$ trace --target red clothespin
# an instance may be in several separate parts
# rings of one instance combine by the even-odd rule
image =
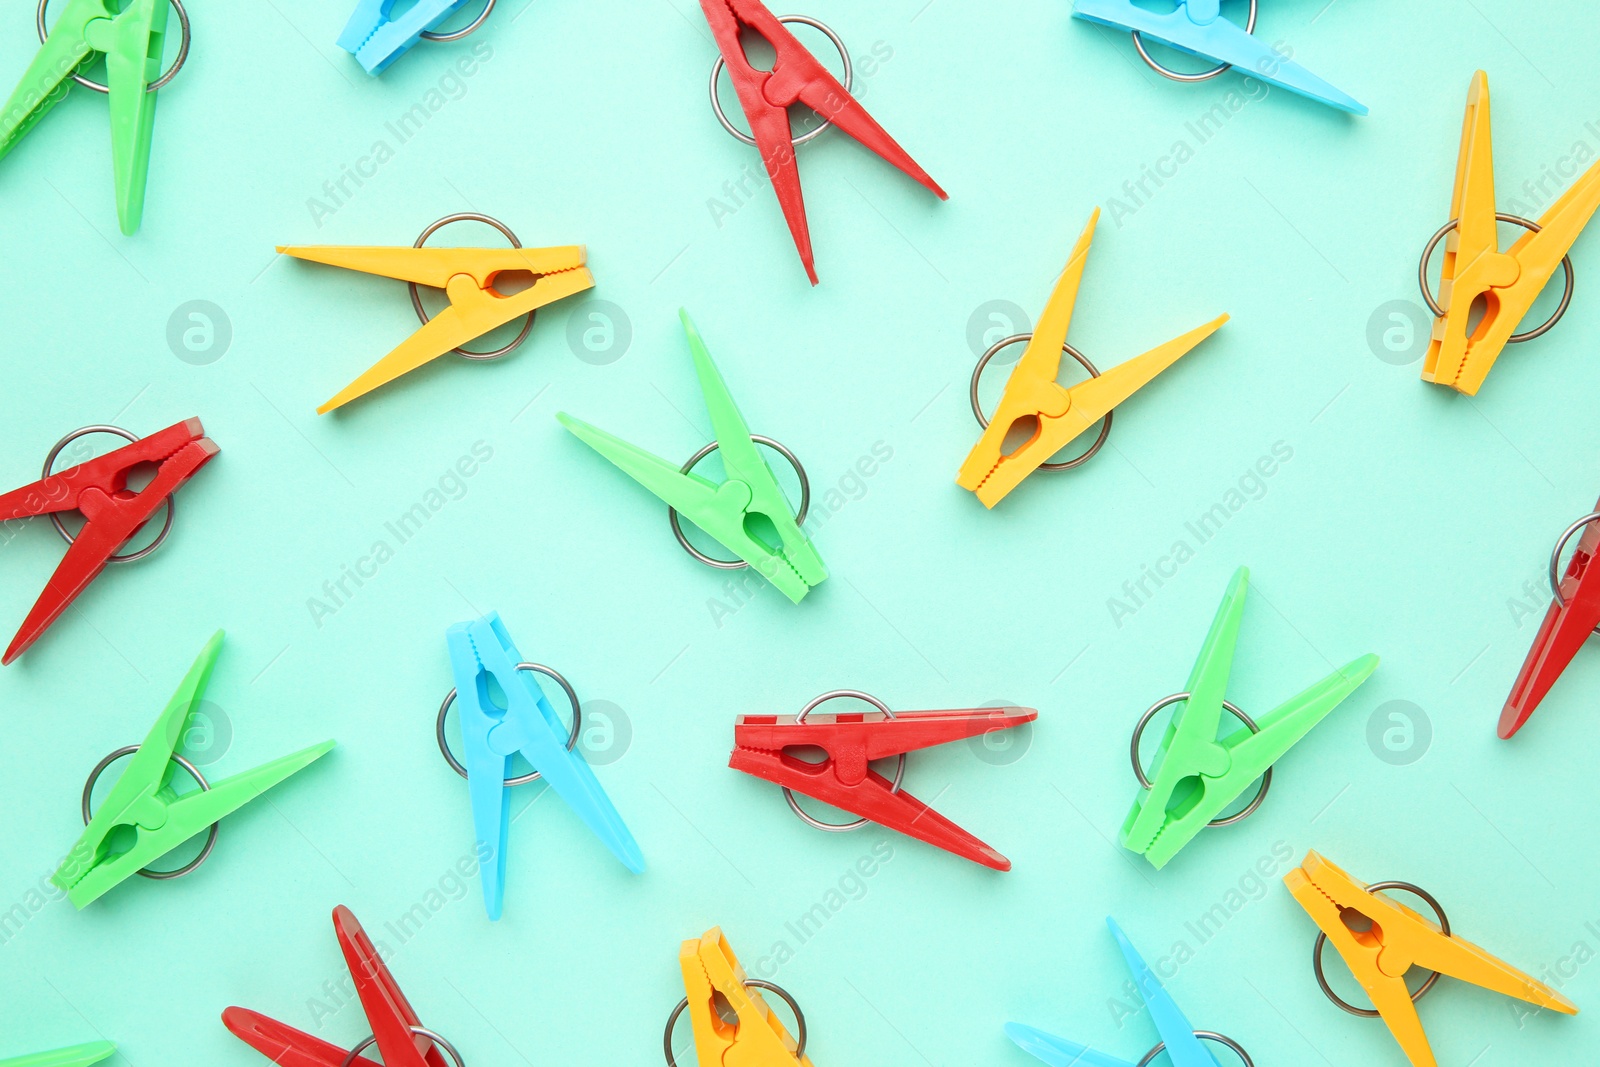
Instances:
[[[782,24],[786,21],[802,22],[822,30],[837,44],[849,71],[849,55],[833,31],[811,19],[797,16],[776,17],[758,0],[701,0],[701,5],[752,131],[744,136],[727,122],[717,101],[714,69],[711,100],[729,133],[757,146],[812,285],[818,284],[795,153],[796,146],[832,124],[945,200],[949,197],[851,95],[848,87],[840,83]],[[766,40],[777,56],[770,70],[752,65],[739,38],[747,31]],[[824,125],[798,139],[792,136],[787,108],[799,104],[811,107],[824,121]]]
[[[0,661],[7,665],[25,651],[64,611],[109,562],[122,562],[143,557],[164,539],[172,523],[171,511],[161,534],[150,546],[128,555],[113,555],[139,532],[163,504],[173,507],[173,493],[220,450],[205,434],[199,418],[192,418],[143,438],[109,425],[89,427],[67,436],[52,449],[40,480],[0,496],[0,521],[72,511],[81,512],[86,523],[74,539],[57,520],[57,527],[71,545]],[[51,473],[50,466],[66,443],[88,432],[111,432],[127,438],[132,443],[62,472]],[[126,483],[136,467],[157,465],[155,476],[141,490],[130,490]]]
[[[424,1027],[352,911],[341,905],[332,912],[336,934],[361,1004],[373,1033],[349,1051],[247,1009],[229,1006],[222,1014],[222,1021],[230,1032],[282,1067],[447,1067],[441,1048],[461,1067],[460,1055],[446,1040]],[[380,1065],[359,1054],[375,1044],[384,1064]]]
[[[1600,503],[1595,511],[1569,526],[1558,540],[1550,562],[1550,580],[1555,595],[1499,718],[1498,733],[1503,740],[1512,737],[1527,721],[1590,635],[1600,630],[1600,567],[1591,566],[1600,547]],[[1562,579],[1557,578],[1560,556],[1568,540],[1582,528],[1584,532]]]
[[[751,715],[737,718],[730,767],[782,786],[794,812],[816,828],[835,831],[859,829],[871,821],[1001,872],[1012,866],[1007,858],[901,789],[907,752],[1019,726],[1038,717],[1032,708],[974,709],[894,712],[875,698],[855,690],[838,690],[820,695],[795,716]],[[800,809],[792,790],[859,816],[859,821],[846,824],[824,824]],[[808,716],[823,701],[844,697],[865,701],[878,709],[874,712]],[[899,764],[892,781],[870,769],[869,762],[899,756]],[[790,753],[790,749],[820,749],[826,756],[821,762],[808,762]]]

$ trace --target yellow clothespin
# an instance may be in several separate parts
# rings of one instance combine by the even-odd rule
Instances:
[[[1346,1004],[1334,995],[1322,974],[1321,951],[1324,939],[1333,944],[1369,997],[1414,1067],[1436,1067],[1437,1063],[1413,1002],[1430,989],[1441,974],[1569,1015],[1579,1010],[1560,993],[1451,933],[1448,920],[1434,898],[1416,886],[1401,882],[1362,884],[1312,850],[1300,866],[1286,874],[1284,882],[1322,931],[1313,958],[1323,992],[1349,1012],[1366,1015],[1371,1012]],[[1400,890],[1417,895],[1438,913],[1438,926],[1393,900],[1376,895],[1377,890]],[[1414,994],[1408,989],[1404,976],[1414,966],[1437,972]]]
[[[676,1067],[671,1038],[679,1015],[686,1010],[692,1023],[697,1057],[701,1067],[813,1067],[804,1053],[806,1024],[797,1004],[785,991],[771,983],[748,979],[720,928],[713,928],[700,938],[683,941],[679,956],[687,996],[668,1020],[665,1038],[667,1064]],[[792,1037],[760,995],[761,988],[779,995],[795,1012],[798,1037]]]
[[[594,277],[585,267],[584,246],[522,248],[510,231],[488,216],[464,215],[449,216],[427,228],[415,247],[294,246],[277,248],[283,255],[405,281],[411,284],[413,305],[425,325],[318,409],[318,414],[328,412],[451,351],[476,360],[503,357],[526,339],[536,309],[594,286]],[[499,227],[516,247],[505,249],[421,247],[421,242],[441,226],[452,221],[481,221]],[[525,314],[529,323],[512,343],[494,352],[465,352],[463,345]],[[451,304],[430,320],[424,311],[416,287],[421,284],[446,291]],[[501,274],[533,277],[531,286],[507,295],[494,285]]]
[[[1600,161],[1591,166],[1536,222],[1496,211],[1489,96],[1486,73],[1477,71],[1469,90],[1452,202],[1452,218],[1426,245],[1418,275],[1423,294],[1436,317],[1421,378],[1474,396],[1506,344],[1534,339],[1549,330],[1568,309],[1575,275],[1567,253],[1600,205]],[[1544,324],[1519,334],[1514,332],[1559,266],[1565,270],[1566,286],[1560,305]],[[1441,239],[1446,240],[1437,301],[1427,285],[1427,263]],[[1498,248],[1498,221],[1514,223],[1529,231],[1503,253]],[[1474,323],[1474,307],[1482,298],[1482,317]]]
[[[1035,469],[1061,470],[1078,464],[1097,451],[1109,431],[1111,411],[1219,328],[1229,317],[1227,313],[1165,344],[1102,373],[1065,343],[1079,285],[1099,213],[1096,207],[1084,229],[1033,333],[1010,338],[989,350],[974,372],[971,394],[977,415],[977,380],[989,358],[1008,342],[1028,340],[1027,348],[1011,374],[994,417],[960,469],[956,483],[975,493],[986,507],[992,508]],[[1106,422],[1099,439],[1083,456],[1064,464],[1046,464],[1050,457],[1103,418]],[[1056,383],[1063,351],[1075,357],[1094,377],[1069,388]],[[1008,454],[1003,450],[1006,437],[1018,423],[1033,420],[1033,436]]]

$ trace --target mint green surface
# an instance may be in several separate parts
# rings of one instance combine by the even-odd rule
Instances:
[[[1443,980],[1420,1011],[1443,1062],[1488,1067],[1580,1061],[1600,1043],[1600,864],[1590,840],[1600,649],[1585,651],[1515,741],[1498,741],[1494,723],[1545,607],[1551,542],[1600,492],[1600,233],[1577,242],[1578,297],[1560,327],[1506,353],[1474,400],[1418,381],[1423,335],[1405,336],[1420,245],[1446,219],[1465,94],[1478,65],[1490,73],[1501,209],[1537,214],[1600,149],[1600,26],[1584,3],[1267,0],[1259,32],[1373,108],[1362,120],[1228,76],[1191,88],[1148,75],[1126,39],[1071,19],[1065,0],[803,3],[850,43],[863,101],[948,191],[947,205],[837,135],[800,153],[822,286],[811,292],[754,154],[718,129],[705,98],[714,50],[695,4],[507,0],[473,39],[418,49],[376,80],[335,48],[343,4],[194,2],[195,54],[163,96],[141,234],[117,236],[103,100],[75,92],[0,164],[0,278],[6,296],[3,481],[23,485],[60,435],[98,421],[147,432],[198,413],[223,454],[183,488],[172,539],[149,559],[107,571],[0,681],[9,756],[0,794],[0,1057],[110,1038],[128,1064],[264,1065],[217,1022],[229,1003],[258,1009],[346,1046],[369,1031],[345,992],[329,910],[353,906],[422,1017],[476,1064],[655,1064],[665,1015],[682,994],[676,945],[719,922],[754,973],[785,985],[806,1008],[815,1065],[1026,1065],[1000,1028],[1008,1019],[1110,1042],[1135,1058],[1156,1039],[1100,922],[1114,914],[1197,1025],[1230,1033],[1263,1064],[1402,1064],[1383,1025],[1340,1013],[1317,990],[1308,963],[1314,928],[1278,880],[1312,846],[1364,879],[1410,879],[1437,895],[1464,936],[1535,975],[1554,975],[1585,1015],[1520,1017],[1521,1004]],[[1368,649],[1384,667],[1284,761],[1262,812],[1194,843],[1159,873],[1114,842],[1135,789],[1125,747],[1138,712],[1182,683],[1227,577],[1243,562],[1255,576],[1229,698],[1251,713]],[[490,925],[475,895],[468,792],[435,750],[432,718],[451,683],[444,628],[496,608],[530,657],[562,671],[592,710],[588,756],[652,863],[632,877],[537,785],[517,791],[506,918]],[[1073,342],[1105,367],[1221,309],[1235,317],[1208,345],[1120,409],[1106,452],[1074,474],[1035,475],[991,514],[953,481],[978,431],[964,397],[975,350],[1023,324],[968,320],[992,299],[1037,314],[1088,209],[1105,209]],[[857,686],[902,709],[1016,703],[1041,709],[1026,751],[951,745],[912,758],[906,787],[1014,859],[1003,876],[880,831],[823,836],[796,821],[775,789],[724,768],[737,713],[786,713],[838,686]],[[795,448],[818,487],[816,543],[833,576],[797,607],[774,590],[695,565],[673,541],[663,513],[555,424],[556,409],[593,414],[656,452],[686,457],[711,437],[673,312],[692,307],[755,430]],[[341,742],[314,770],[226,820],[213,859],[177,883],[132,880],[79,914],[46,881],[80,827],[77,794],[95,760],[141,737],[209,633],[229,631],[208,695],[217,776],[328,736]],[[443,360],[332,416],[312,408],[416,326],[403,284],[306,268],[272,253],[280,242],[408,244],[434,218],[473,208],[501,217],[527,244],[588,243],[594,295],[542,311],[527,346],[496,364]],[[0,532],[0,624],[15,629],[64,549],[44,520]],[[0,73],[19,75],[35,50],[31,4],[5,11]],[[626,309],[632,344],[610,364],[582,345],[607,339],[593,299]],[[223,308],[232,342],[212,363],[204,321],[168,317],[195,299]],[[323,186],[366,169],[335,204]]]

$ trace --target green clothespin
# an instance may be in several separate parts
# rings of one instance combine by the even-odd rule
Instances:
[[[82,1044],[52,1051],[0,1060],[0,1067],[88,1067],[113,1055],[117,1047],[111,1042],[102,1041]]]
[[[686,311],[679,310],[727,476],[720,485],[682,469],[608,433],[562,412],[556,416],[564,427],[752,567],[796,604],[827,577],[826,566],[801,528],[769,465],[760,453],[723,380]],[[782,546],[771,546],[751,531],[746,521],[762,515],[778,535]]]
[[[4,157],[71,90],[71,77],[92,64],[97,53],[105,56],[111,125],[113,163],[119,221],[124,235],[137,232],[143,213],[157,92],[148,91],[158,77],[169,13],[167,0],[134,0],[121,10],[116,0],[70,0],[0,114],[0,158]]]
[[[1157,703],[1146,714],[1135,734],[1133,754],[1137,766],[1139,737],[1144,726],[1161,707],[1180,702],[1160,743],[1156,775],[1136,799],[1120,833],[1122,844],[1160,869],[1206,826],[1233,823],[1255,809],[1266,792],[1271,766],[1368,678],[1380,663],[1376,655],[1364,655],[1269,712],[1252,730],[1247,719],[1224,700],[1245,602],[1249,570],[1241,566],[1233,577],[1191,672],[1186,691]],[[1264,779],[1256,799],[1240,814],[1223,819],[1216,818],[1257,779]],[[1217,738],[1225,705],[1248,725],[1221,740]]]
[[[222,644],[223,632],[219,630],[208,642],[142,744],[132,756],[128,766],[51,879],[80,909],[164,854],[208,828],[331,750],[336,743],[331,740],[181,796],[173,789],[174,755],[190,717],[199,705]],[[124,827],[134,830],[133,843],[120,852],[113,842],[125,836]],[[197,859],[184,873],[199,865]]]

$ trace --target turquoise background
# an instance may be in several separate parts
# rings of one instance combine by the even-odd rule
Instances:
[[[104,99],[75,92],[0,167],[0,285],[5,292],[4,482],[23,485],[55,439],[79,425],[112,421],[144,434],[198,413],[223,452],[185,488],[172,542],[148,560],[106,573],[0,682],[7,727],[0,909],[24,909],[0,937],[0,1056],[110,1037],[129,1063],[261,1064],[217,1022],[225,1005],[250,1006],[346,1046],[369,1032],[358,1008],[314,1005],[343,970],[327,913],[348,903],[381,941],[419,1014],[476,1064],[654,1063],[679,982],[677,943],[720,923],[753,971],[781,940],[793,957],[767,971],[806,1007],[815,1064],[1026,1065],[1000,1026],[1017,1019],[1136,1058],[1157,1040],[1147,1018],[1115,1008],[1128,976],[1101,920],[1114,913],[1152,961],[1189,946],[1168,987],[1196,1024],[1236,1036],[1262,1064],[1402,1063],[1382,1023],[1349,1018],[1322,999],[1307,965],[1314,929],[1278,879],[1313,846],[1360,878],[1413,880],[1438,896],[1461,934],[1593,1005],[1599,946],[1591,696],[1600,688],[1600,656],[1584,652],[1515,742],[1496,740],[1494,721],[1548,601],[1543,574],[1552,539],[1597,492],[1595,236],[1577,243],[1578,299],[1554,333],[1505,353],[1477,399],[1421,384],[1416,254],[1447,214],[1463,104],[1473,70],[1490,71],[1501,210],[1539,211],[1571,178],[1523,192],[1574,153],[1600,154],[1596,20],[1577,2],[1264,3],[1259,33],[1372,107],[1362,120],[1227,76],[1190,88],[1149,74],[1125,37],[1070,18],[1065,0],[808,0],[856,55],[862,100],[952,196],[944,204],[842,136],[824,136],[801,154],[822,286],[809,290],[769,189],[719,220],[709,203],[758,159],[716,127],[705,97],[715,47],[691,0],[588,4],[507,0],[473,39],[417,49],[376,80],[334,47],[347,4],[195,2],[191,64],[162,95],[143,230],[116,233]],[[496,608],[527,655],[562,670],[598,713],[585,745],[650,862],[635,878],[537,785],[515,793],[505,920],[494,926],[450,869],[473,847],[466,791],[433,746],[433,713],[450,683],[445,626]],[[1125,748],[1137,713],[1182,683],[1230,573],[1245,562],[1254,576],[1230,698],[1259,712],[1360,653],[1381,654],[1379,672],[1287,759],[1260,814],[1197,841],[1160,873],[1113,844],[1134,789]],[[798,451],[831,514],[815,538],[834,575],[798,608],[764,587],[726,617],[724,578],[681,554],[656,503],[556,426],[565,409],[673,457],[711,437],[674,311],[689,306],[752,426]],[[906,786],[1014,860],[1003,876],[883,831],[823,836],[796,822],[775,789],[724,768],[736,714],[789,712],[837,686],[860,687],[905,710],[1012,702],[1040,708],[1037,727],[1010,747],[954,745],[914,757]],[[209,634],[229,632],[210,690],[208,772],[223,776],[332,735],[339,749],[225,824],[211,862],[177,883],[131,880],[81,914],[36,892],[75,837],[81,781],[100,755],[141,738]],[[975,349],[1020,325],[987,315],[994,299],[1037,314],[1090,210],[1104,209],[1070,337],[1106,367],[1227,310],[1234,321],[1118,413],[1110,449],[1076,474],[1033,477],[991,513],[952,481],[977,432],[964,397]],[[528,346],[493,365],[442,360],[329,417],[313,409],[416,327],[401,284],[275,257],[276,243],[406,244],[433,219],[463,209],[498,215],[531,246],[587,242],[596,290],[541,313]],[[1447,980],[1420,1009],[1443,1064],[1569,1062],[1600,1039],[1592,1016],[1521,1018],[1505,998]],[[308,606],[481,441],[493,454],[364,585],[319,621]],[[4,538],[0,620],[19,623],[63,551],[39,520]],[[394,155],[318,226],[307,203],[382,138]],[[1194,156],[1118,225],[1111,201],[1181,138]],[[1120,620],[1108,604],[1183,538],[1194,554]],[[20,72],[34,52],[31,4],[5,14],[0,71]],[[443,84],[443,107],[404,145],[386,125]],[[1204,145],[1186,127],[1232,94],[1248,102]],[[1185,526],[1237,489],[1242,504],[1203,545]],[[803,942],[787,926],[834,892],[844,903]],[[232,338],[222,347],[183,307],[217,304]],[[582,334],[620,321],[621,308],[632,338],[597,354]],[[849,873],[885,841],[893,856],[858,884]],[[1203,943],[1189,925],[1220,903],[1228,917]],[[420,904],[427,918],[403,943],[386,929]],[[859,480],[850,472],[880,442],[893,456]],[[1267,479],[1248,475],[1276,446],[1293,452]]]

